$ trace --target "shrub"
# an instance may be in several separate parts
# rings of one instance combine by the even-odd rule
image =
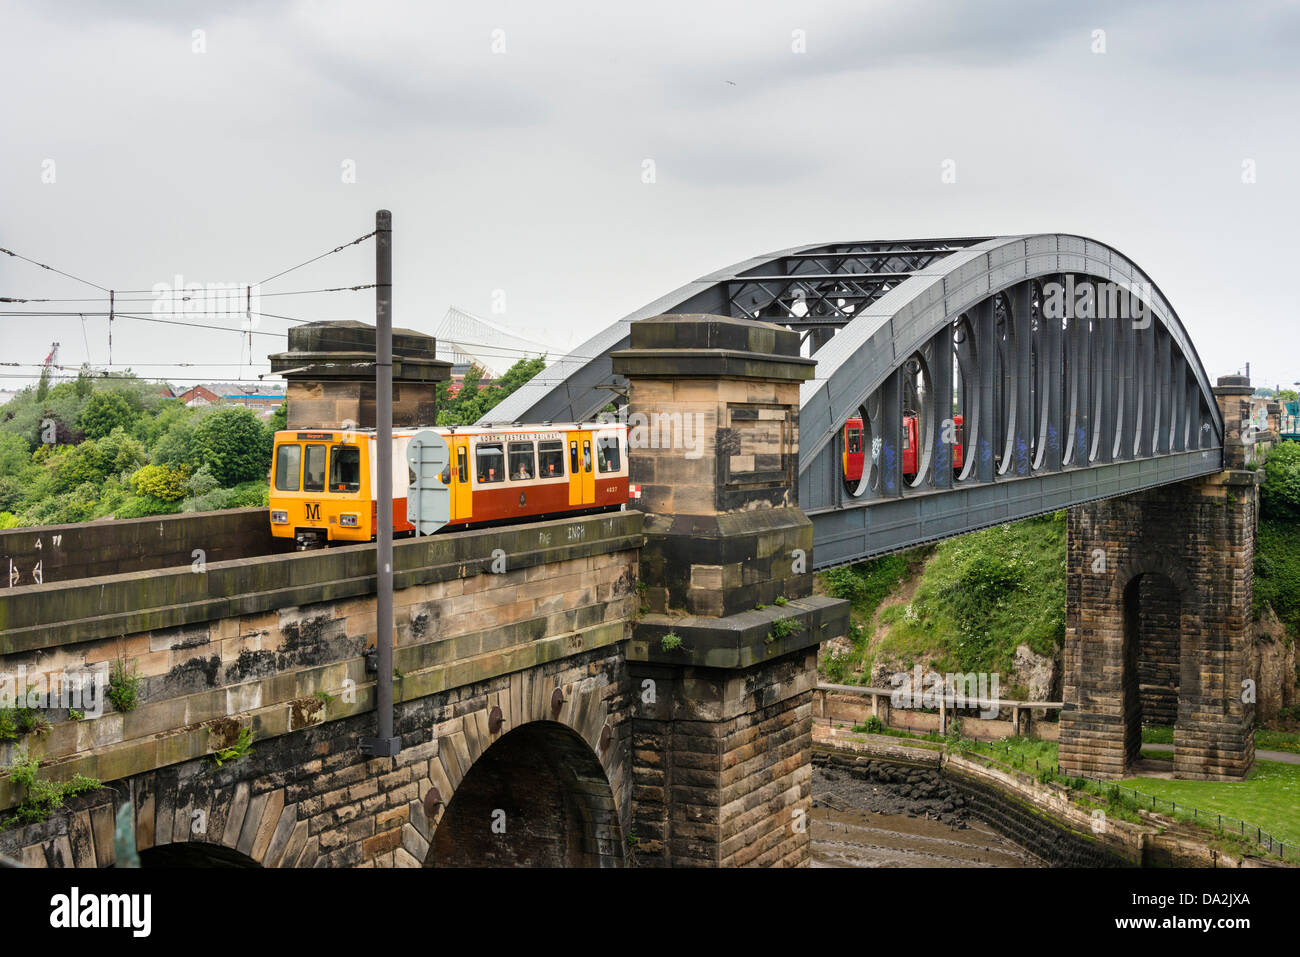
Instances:
[[[175,468],[163,465],[145,465],[131,476],[131,486],[138,495],[146,495],[167,502],[178,501],[185,497],[188,490],[189,473],[186,466]]]
[[[118,710],[125,712],[132,710],[138,705],[140,688],[142,681],[133,662],[131,670],[127,672],[126,663],[121,657],[114,661],[110,671],[109,685],[106,695]]]

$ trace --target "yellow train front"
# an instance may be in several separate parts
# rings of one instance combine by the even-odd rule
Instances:
[[[628,500],[627,427],[596,422],[556,425],[437,427],[447,442],[451,460],[441,479],[450,491],[450,529],[623,508]],[[270,523],[274,537],[294,539],[299,548],[319,547],[332,542],[365,542],[376,537],[376,438],[373,430],[285,430],[275,434],[270,493]],[[398,536],[415,531],[406,518],[406,489],[413,479],[405,460],[406,446],[419,429],[402,429],[393,431],[393,530]]]

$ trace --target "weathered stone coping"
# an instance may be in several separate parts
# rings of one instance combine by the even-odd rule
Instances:
[[[743,668],[818,644],[825,640],[847,633],[849,604],[841,600],[820,595],[790,600],[783,606],[774,605],[738,613],[723,618],[645,614],[636,621],[626,655],[630,661],[726,668]],[[794,630],[780,638],[772,636],[774,622],[780,619],[790,619],[798,623]],[[683,640],[678,648],[666,650],[661,645],[662,637],[673,632]]]

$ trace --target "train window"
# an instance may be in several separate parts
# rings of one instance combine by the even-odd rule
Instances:
[[[303,484],[303,491],[324,491],[325,485],[326,453],[326,446],[317,444],[308,444],[306,448]]]
[[[280,445],[277,453],[275,475],[275,486],[277,490],[288,491],[295,491],[299,490],[300,472],[301,446],[294,444]]]
[[[539,478],[556,478],[565,476],[564,467],[563,445],[562,441],[541,441],[538,446],[539,456]]]
[[[575,441],[570,441],[570,473],[575,475],[579,473],[578,443]]]
[[[330,490],[334,492],[356,492],[360,490],[361,479],[360,458],[360,449],[354,446],[334,446],[331,452]]]
[[[456,448],[457,464],[457,477],[458,481],[463,483],[468,481],[468,472],[467,455],[464,446]]]
[[[619,439],[615,436],[613,437],[601,437],[597,439],[597,459],[598,471],[602,473],[618,471],[620,467]]]
[[[591,460],[591,445],[589,440],[583,440],[583,466],[585,472],[590,473],[592,465]]]
[[[476,446],[476,469],[478,482],[482,484],[501,482],[505,480],[505,459],[501,444],[481,445]]]
[[[852,428],[848,430],[848,441],[847,445],[849,453],[857,453],[861,451],[861,430],[856,428]]]
[[[536,476],[534,443],[530,442],[511,442],[509,446],[509,473],[511,478],[516,481],[531,480]]]

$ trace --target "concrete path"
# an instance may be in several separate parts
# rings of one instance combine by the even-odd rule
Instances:
[[[1292,764],[1300,764],[1300,754],[1270,750],[1256,749],[1255,754],[1257,760],[1266,760]],[[1153,743],[1142,743],[1142,749],[1158,751],[1172,751],[1175,747],[1171,744]]]

